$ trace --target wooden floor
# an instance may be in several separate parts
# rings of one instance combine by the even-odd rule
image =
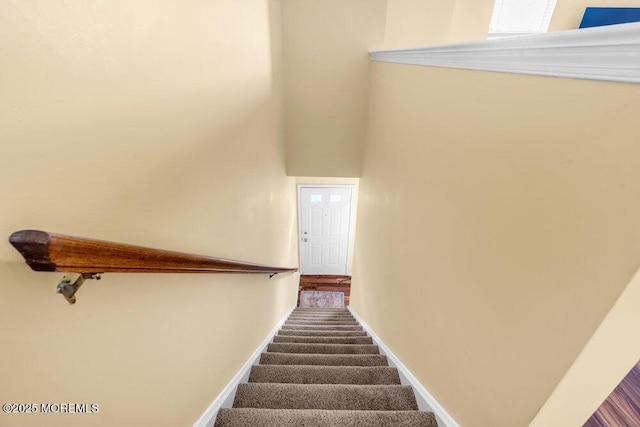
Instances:
[[[351,280],[351,276],[319,275],[304,275],[300,277],[299,289],[297,305],[300,306],[300,291],[319,291],[340,292],[344,292],[344,299],[345,309],[349,304]]]
[[[640,361],[626,376],[585,424],[583,427],[635,427],[640,426]]]

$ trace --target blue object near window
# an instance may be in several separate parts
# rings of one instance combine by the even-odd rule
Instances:
[[[584,28],[602,26],[634,22],[640,22],[640,8],[610,7],[587,7],[584,14],[581,22],[578,28]]]

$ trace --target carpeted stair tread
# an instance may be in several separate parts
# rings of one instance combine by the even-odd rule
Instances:
[[[377,345],[369,344],[326,344],[304,343],[270,343],[267,347],[267,352],[288,353],[322,354],[378,354],[379,350]]]
[[[357,322],[333,321],[320,321],[316,322],[300,321],[288,321],[283,324],[285,326],[301,326],[310,327],[308,326],[317,327],[325,327],[342,326],[361,327]]]
[[[356,319],[350,318],[344,318],[340,319],[332,318],[310,318],[307,317],[303,318],[290,318],[285,322],[303,322],[322,323],[327,322],[331,323],[336,322],[341,322],[358,323]]]
[[[349,320],[353,321],[357,320],[352,317],[344,316],[337,317],[333,316],[314,316],[307,315],[303,316],[291,316],[287,319],[288,321],[295,320],[305,320],[316,321],[329,320],[327,321],[336,320],[338,321],[343,320]]]
[[[335,366],[388,366],[388,362],[386,356],[377,354],[308,354],[286,353],[262,353],[260,357],[260,364],[277,365],[312,365]]]
[[[292,315],[309,316],[352,316],[352,314],[348,311],[332,310],[328,311],[322,310],[323,311],[317,310],[310,310],[306,309],[308,310],[304,310],[296,311],[292,312],[290,316]]]
[[[305,318],[299,317],[301,318],[290,318],[286,321],[289,322],[311,322],[315,323],[330,322],[341,322],[358,323],[355,319],[345,318],[341,319],[333,318],[313,318],[303,317]]]
[[[401,385],[398,369],[388,366],[387,356],[379,354],[379,348],[347,309],[296,308],[260,357],[259,365],[252,366],[247,383],[238,385],[232,408],[220,409],[214,425],[219,427],[270,426],[317,426],[322,427],[345,426],[376,427],[397,426],[438,427],[433,413],[419,411],[412,387]]]
[[[290,316],[353,316],[349,311],[322,311],[304,310],[302,311],[295,311],[290,314]]]
[[[289,319],[296,318],[301,318],[324,319],[354,319],[353,315],[343,314],[324,314],[302,313],[298,314],[294,313],[289,316]]]
[[[301,317],[290,317],[286,322],[347,322],[358,323],[356,319],[350,318],[334,318],[336,317],[328,318],[321,318]]]
[[[386,366],[369,367],[339,366],[277,365],[254,365],[251,369],[249,383],[284,383],[307,384],[340,384],[363,385],[400,385],[400,379],[397,369]]]
[[[350,314],[349,310],[344,308],[312,307],[297,307],[292,311],[295,312],[317,312],[326,313],[341,312]]]
[[[360,324],[354,319],[319,319],[299,318],[290,318],[284,323],[312,322],[313,324],[326,323],[332,324],[334,323],[341,322],[353,324]]]
[[[214,427],[239,427],[254,426],[287,427],[301,426],[312,427],[332,427],[339,426],[362,427],[438,427],[433,414],[429,412],[409,411],[351,411],[307,410],[273,409],[235,408],[226,408],[219,411]]]
[[[290,316],[326,316],[353,317],[353,315],[349,312],[322,312],[302,311],[295,311],[290,314]]]
[[[360,327],[359,323],[347,322],[314,322],[316,323],[308,322],[301,322],[295,321],[293,322],[285,322],[282,326],[290,326],[294,327],[299,326],[308,327],[310,326],[316,328],[316,327],[320,330],[324,330],[324,327],[333,327],[337,326],[350,327]],[[360,328],[356,330],[361,330]]]
[[[334,337],[318,336],[298,336],[276,335],[273,340],[274,343],[320,343],[343,344],[373,344],[372,338],[364,336],[360,337],[342,337],[338,336]]]
[[[353,385],[299,384],[257,383],[239,384],[233,404],[233,408],[308,409],[354,410],[415,410],[419,409],[411,386],[392,385]]]
[[[343,320],[335,321],[324,321],[326,320],[319,321],[297,320],[289,320],[284,323],[286,325],[302,325],[311,326],[315,325],[322,326],[335,326],[340,325],[353,326],[357,326],[359,325],[355,320],[351,321],[341,321]]]
[[[316,330],[320,331],[325,330],[335,330],[339,331],[341,330],[350,331],[348,330],[355,331],[359,331],[363,330],[361,326],[356,325],[288,325],[286,324],[282,326],[282,329],[289,329],[312,330]]]
[[[290,336],[331,336],[336,337],[341,336],[343,337],[348,336],[353,337],[358,336],[363,337],[368,335],[365,331],[336,331],[326,330],[320,331],[309,329],[304,330],[292,329],[287,330],[280,330],[278,335],[283,336],[289,335]]]

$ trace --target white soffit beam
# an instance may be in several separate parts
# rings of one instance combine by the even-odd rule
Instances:
[[[372,61],[502,72],[633,83],[640,83],[640,23],[622,24],[532,35],[519,37],[500,38],[491,40],[390,50],[374,51],[369,53]]]

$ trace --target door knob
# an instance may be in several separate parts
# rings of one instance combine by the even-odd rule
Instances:
[[[306,238],[304,238],[303,241],[306,242],[309,240]]]

